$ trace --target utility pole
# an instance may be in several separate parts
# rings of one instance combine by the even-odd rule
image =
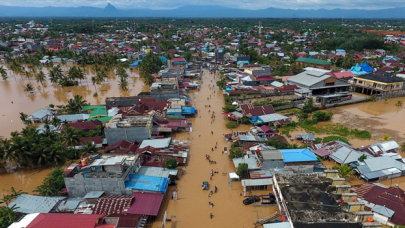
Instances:
[[[259,22],[259,31],[258,44],[259,52],[258,50],[258,55],[261,56],[261,31],[262,25],[260,20]]]

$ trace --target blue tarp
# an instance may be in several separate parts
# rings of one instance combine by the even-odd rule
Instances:
[[[140,60],[138,60],[138,61],[131,64],[129,65],[132,66],[138,66],[141,61],[142,63],[142,59]]]
[[[195,108],[193,107],[182,107],[182,111],[181,114],[183,115],[187,115],[194,114],[195,112]]]
[[[281,149],[279,150],[282,154],[284,158],[284,162],[303,162],[318,161],[318,160],[314,154],[308,149],[307,148],[305,149]]]
[[[365,61],[364,63],[359,66],[365,71],[368,72],[372,72],[375,70],[369,66]]]
[[[312,59],[314,57],[310,56],[308,58]]]
[[[163,63],[166,63],[167,60],[165,56],[161,56],[160,59]]]
[[[353,66],[349,71],[350,71],[355,75],[360,75],[367,74],[367,72],[362,69],[362,67],[357,64],[355,65],[357,66]]]
[[[129,176],[129,180],[125,181],[125,187],[133,189],[149,191],[165,193],[167,189],[169,181],[169,178],[165,178],[152,176],[143,175],[135,174],[130,174]]]
[[[247,60],[243,61],[237,61],[237,65],[239,65],[241,62],[245,64],[249,64],[249,61],[245,61]]]

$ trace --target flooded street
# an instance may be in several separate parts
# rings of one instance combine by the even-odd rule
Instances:
[[[80,95],[93,105],[100,104],[105,104],[105,98],[113,96],[134,96],[143,91],[149,91],[149,86],[145,86],[136,69],[131,70],[127,69],[128,77],[128,91],[123,91],[118,87],[118,79],[112,69],[108,74],[108,79],[99,85],[92,85],[91,78],[94,74],[93,70],[89,66],[85,68],[86,79],[80,81],[78,86],[64,87],[60,87],[50,83],[48,79],[48,68],[41,68],[47,77],[47,80],[42,87],[32,76],[29,80],[23,74],[17,75],[8,70],[8,81],[0,80],[0,95],[2,103],[2,107],[0,110],[0,125],[1,127],[0,136],[9,138],[12,131],[20,131],[24,126],[19,117],[19,113],[23,112],[28,115],[51,104],[58,105],[66,104],[69,99],[76,95]],[[29,83],[34,87],[35,91],[32,95],[24,91],[24,86]],[[69,66],[60,67],[65,71],[69,70]],[[93,97],[96,86],[98,97]]]
[[[190,154],[188,163],[184,171],[184,176],[180,176],[180,180],[177,185],[178,193],[178,200],[171,200],[171,193],[169,189],[164,201],[164,205],[167,204],[167,218],[172,219],[172,222],[168,222],[165,227],[174,227],[178,228],[187,227],[254,227],[253,222],[257,221],[258,217],[263,218],[273,215],[278,208],[273,206],[267,207],[254,207],[251,205],[245,206],[242,202],[244,197],[239,195],[244,191],[239,181],[232,181],[232,186],[228,186],[229,180],[228,173],[236,171],[234,165],[228,155],[221,152],[226,145],[229,149],[231,145],[226,143],[222,135],[231,131],[224,126],[228,121],[226,117],[221,114],[224,103],[222,92],[215,86],[215,96],[211,93],[214,91],[209,89],[208,84],[212,85],[211,79],[215,82],[212,75],[203,74],[203,81],[201,91],[193,91],[192,97],[197,99],[193,104],[199,112],[199,116],[191,120],[193,127],[193,132],[190,134],[177,134],[175,138],[184,140],[191,139]],[[209,181],[210,189],[218,186],[218,192],[208,198],[208,191],[200,189],[203,181]],[[150,227],[156,228],[161,227],[165,208],[163,205],[156,220]],[[210,164],[204,156],[208,153],[217,164]],[[236,130],[240,131],[249,129],[250,125],[241,125]],[[268,194],[270,191],[251,191],[255,195]],[[212,181],[210,181],[210,173],[211,169],[220,173],[214,175]],[[215,121],[211,124],[211,112],[215,111]],[[211,148],[214,147],[216,142],[218,142],[218,148],[211,153]],[[212,209],[207,202],[210,201],[215,205]],[[210,219],[210,213],[213,213],[214,217]],[[213,99],[207,100],[210,94]],[[211,108],[205,107],[205,105],[211,105]]]

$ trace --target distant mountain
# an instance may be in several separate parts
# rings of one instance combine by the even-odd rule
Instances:
[[[308,10],[304,9],[298,10],[271,8],[256,10],[237,9],[211,5],[200,6],[194,5],[185,6],[170,10],[133,9],[129,10],[120,10],[109,3],[105,8],[87,7],[28,7],[0,6],[0,17],[157,17],[200,18],[288,18],[405,18],[405,7],[379,10],[363,10],[354,9],[352,10],[340,9],[326,10],[328,9]]]

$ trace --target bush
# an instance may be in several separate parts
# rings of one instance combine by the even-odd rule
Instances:
[[[250,120],[249,122],[250,118],[246,116],[243,116],[241,120],[242,124],[250,124]]]
[[[233,112],[237,109],[236,108],[234,105],[230,104],[226,104],[223,108],[222,106],[222,110],[227,113]]]
[[[237,175],[240,176],[241,176],[248,171],[248,164],[244,163],[239,163],[238,168],[236,172]]]
[[[320,111],[315,111],[315,113],[314,113],[312,118],[314,118],[312,119],[318,122],[321,121],[328,121],[332,119],[333,113],[327,113]]]
[[[270,103],[270,101],[266,100],[262,100],[264,101],[254,101],[253,104],[255,106],[260,106],[269,105]]]
[[[322,142],[322,138],[317,137],[317,139],[316,137],[314,143],[317,144],[318,144]]]
[[[235,148],[231,150],[230,149],[229,158],[233,159],[231,158],[238,158],[243,156],[243,154],[244,154],[242,149],[237,147],[238,148]]]
[[[55,196],[59,195],[59,191],[63,188],[65,187],[64,176],[64,170],[63,170],[59,167],[57,167],[51,172],[46,176],[41,185],[37,187],[34,191],[34,192],[38,192],[40,195],[45,196]]]
[[[165,167],[169,169],[176,169],[178,164],[177,165],[177,160],[174,158],[170,158],[172,159],[167,160],[165,164]]]
[[[314,110],[313,99],[314,98],[309,98],[305,103],[303,107],[302,111],[306,113],[310,113]]]
[[[326,136],[328,137],[324,137],[323,140],[324,143],[332,141],[341,141],[346,143],[350,145],[349,140],[347,138],[339,136]]]
[[[229,122],[226,124],[227,129],[228,127],[229,129],[238,127],[238,123],[233,121]]]

